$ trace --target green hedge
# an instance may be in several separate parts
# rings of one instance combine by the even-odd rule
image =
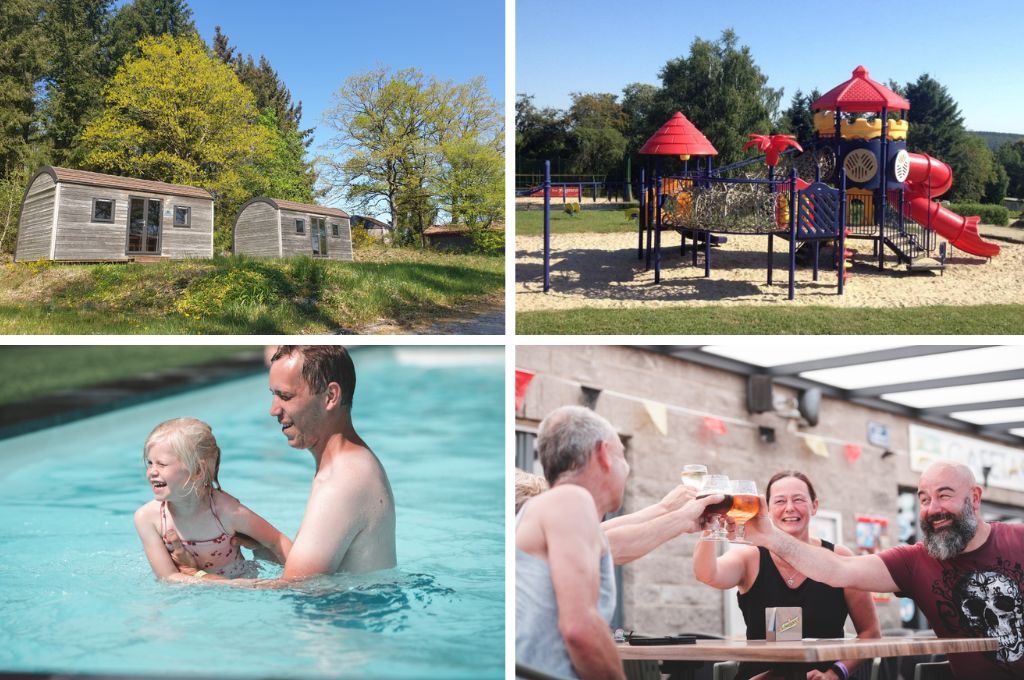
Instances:
[[[982,223],[991,224],[999,226],[1007,226],[1009,219],[1009,211],[1005,206],[997,205],[974,203],[949,203],[944,206],[953,212],[963,216],[980,216]]]

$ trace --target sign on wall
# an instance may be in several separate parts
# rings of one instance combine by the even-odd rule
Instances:
[[[1024,451],[978,439],[917,425],[909,425],[909,447],[911,470],[922,471],[931,463],[938,460],[945,460],[964,464],[971,468],[980,484],[985,480],[983,468],[990,467],[987,486],[1017,491],[1024,491]]]

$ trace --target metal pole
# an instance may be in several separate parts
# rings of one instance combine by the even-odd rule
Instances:
[[[640,168],[640,173],[639,211],[638,212],[638,259],[643,259],[643,237],[646,220],[645,210],[646,210],[644,185],[645,181],[644,169]],[[630,186],[627,180],[626,191],[629,195]]]
[[[655,248],[655,284],[660,283],[661,238],[662,218],[662,205],[661,205],[663,181],[662,172],[662,159],[659,155],[656,162],[656,201],[655,205],[656,215]]]
[[[543,289],[546,294],[550,289],[550,195],[551,191],[550,168],[550,161],[546,160],[544,164],[544,218],[543,222],[544,230],[544,285]]]
[[[845,170],[841,168],[840,173],[839,227],[840,231],[839,240],[839,264],[840,268],[838,276],[838,294],[843,296],[844,290],[844,284],[846,268],[845,242],[846,226],[846,181]]]
[[[881,125],[881,135],[879,151],[880,175],[880,208],[882,217],[879,221],[879,260],[878,265],[880,271],[884,268],[884,244],[885,222],[887,202],[887,156],[888,142],[887,137],[888,131],[887,108],[883,106],[881,113],[882,118]]]
[[[797,215],[798,199],[796,187],[796,169],[792,168],[790,174],[790,228],[789,251],[789,284],[788,297],[791,301],[795,296],[795,269],[796,265],[795,250],[795,245],[797,229]]]

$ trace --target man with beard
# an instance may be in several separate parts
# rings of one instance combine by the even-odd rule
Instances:
[[[1024,677],[1024,572],[1024,526],[978,520],[982,491],[969,467],[941,461],[928,466],[918,484],[919,514],[924,542],[890,548],[875,555],[843,556],[796,540],[772,525],[769,514],[763,506],[757,517],[746,524],[746,537],[755,544],[764,546],[810,578],[838,587],[849,587],[875,592],[896,592],[915,601],[939,637],[996,637],[1001,643],[996,653],[969,653],[950,655],[950,669],[957,680],[981,680]]]

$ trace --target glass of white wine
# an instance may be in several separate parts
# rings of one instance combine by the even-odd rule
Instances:
[[[698,492],[702,490],[707,474],[707,468],[703,465],[694,464],[692,465],[685,465],[680,473],[681,483],[694,489]]]

